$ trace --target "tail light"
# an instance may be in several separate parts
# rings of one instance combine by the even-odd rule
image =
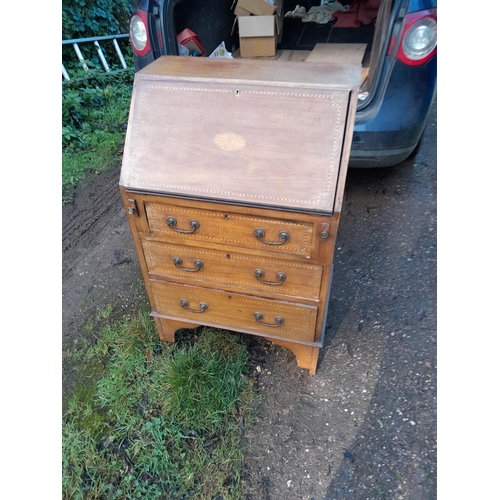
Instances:
[[[423,64],[437,53],[437,13],[436,9],[431,9],[408,14],[405,19],[405,23],[402,40],[397,55],[397,59],[406,65],[415,66]]]
[[[136,10],[130,19],[129,28],[129,35],[133,50],[139,56],[143,56],[151,51],[149,36],[147,25],[147,13],[141,10]]]

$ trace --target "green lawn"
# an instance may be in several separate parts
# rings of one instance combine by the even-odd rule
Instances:
[[[63,499],[173,499],[190,498],[203,500],[240,498],[240,468],[244,450],[241,441],[241,429],[249,422],[249,408],[255,397],[251,380],[246,376],[248,357],[246,348],[238,335],[220,330],[207,328],[189,338],[189,344],[160,343],[152,318],[145,314],[139,315],[119,324],[109,324],[102,331],[98,342],[69,352],[64,362],[80,365],[81,375],[63,419]]]

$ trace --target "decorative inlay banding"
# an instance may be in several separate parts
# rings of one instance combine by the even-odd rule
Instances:
[[[190,249],[158,242],[144,240],[143,246],[149,271],[166,276],[176,276],[185,277],[186,273],[171,265],[171,261],[161,253],[155,254],[154,250],[169,251],[174,254],[187,255],[186,260],[193,261],[197,257],[201,259],[219,257],[219,262],[227,260],[226,252],[211,251],[202,248]],[[283,262],[231,253],[231,261],[235,262],[236,268],[241,264],[249,263],[254,267],[271,268],[270,275],[274,273],[276,269],[284,269],[293,276],[295,270],[308,272],[309,286],[303,288],[291,285],[289,279],[283,293],[288,294],[301,295],[315,299],[319,293],[319,283],[321,276],[321,267],[313,265],[305,265],[294,262]],[[255,281],[254,275],[250,270],[248,275],[237,273],[222,277],[218,276],[213,270],[216,262],[204,270],[208,272],[202,278],[217,283],[227,283],[231,285],[259,287],[265,290],[268,289]]]
[[[317,92],[312,88],[305,88],[303,92],[284,89],[255,90],[237,87],[241,95],[251,95],[275,97],[293,97],[298,99],[319,100],[325,101],[331,106],[336,108],[330,154],[330,159],[325,159],[328,166],[325,170],[326,178],[322,188],[317,190],[316,194],[311,194],[309,198],[297,196],[284,196],[279,192],[273,194],[253,192],[249,193],[233,189],[219,189],[215,186],[203,186],[189,185],[175,182],[174,177],[165,180],[157,178],[141,178],[141,169],[149,170],[142,165],[140,169],[136,167],[138,160],[136,156],[136,143],[132,143],[129,174],[134,180],[134,184],[139,185],[144,189],[150,189],[155,191],[188,192],[195,196],[235,199],[242,199],[250,203],[255,203],[313,208],[326,203],[324,200],[329,198],[334,190],[337,179],[336,172],[340,159],[339,139],[343,125],[343,120],[345,113],[345,106],[341,98],[345,92],[339,90],[329,89],[329,91],[319,88]],[[149,85],[140,96],[138,103],[138,124],[143,119],[142,110],[144,102],[153,91],[170,91],[218,94],[231,94],[235,92],[234,87],[224,88],[198,87],[194,81],[192,86],[165,85],[157,84]],[[241,151],[248,146],[244,137],[233,132],[222,132],[215,135],[212,139],[215,146],[221,151],[234,152]]]
[[[264,313],[269,314],[279,314],[286,319],[287,311],[291,313],[295,313],[300,310],[303,318],[304,330],[298,329],[292,326],[290,331],[286,329],[279,332],[280,336],[307,341],[311,340],[314,333],[314,323],[316,316],[316,310],[308,308],[284,304],[273,301],[272,304],[264,299],[262,300],[232,295],[232,301],[236,303],[251,304],[256,308],[265,308]],[[243,315],[241,320],[224,316],[210,308],[210,298],[221,298],[227,294],[204,290],[202,296],[203,301],[208,305],[205,319],[209,321],[211,320],[223,326],[233,327],[247,329],[261,332],[265,331],[273,333],[274,328],[248,322],[248,318]],[[192,314],[183,312],[182,308],[177,307],[176,297],[171,301],[165,301],[161,294],[160,289],[167,289],[172,291],[172,297],[179,293],[179,286],[159,282],[157,283],[151,283],[152,289],[156,304],[162,304],[157,310],[161,314],[171,316],[187,318],[193,318]],[[200,299],[197,297],[189,297],[195,302]]]
[[[286,247],[284,253],[297,252],[304,254],[310,252],[310,242],[312,231],[312,224],[292,222],[283,220],[248,217],[232,214],[230,218],[232,222],[243,221],[252,224],[250,235],[248,239],[244,239],[245,231],[244,226],[237,224],[233,225],[234,229],[229,233],[217,230],[213,222],[221,216],[216,212],[212,212],[200,210],[188,210],[184,208],[175,208],[168,205],[153,204],[146,207],[151,233],[162,234],[167,234],[171,237],[177,237],[177,233],[170,233],[163,219],[163,212],[169,215],[177,213],[182,214],[187,217],[198,217],[201,227],[207,229],[210,225],[214,232],[198,233],[187,235],[191,240],[211,241],[219,243],[226,243],[237,244],[245,247],[269,249],[269,246],[256,240],[253,235],[254,229],[263,224],[265,227],[276,226],[281,230],[288,230],[292,236]]]

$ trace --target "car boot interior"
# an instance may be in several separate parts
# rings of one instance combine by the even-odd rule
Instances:
[[[366,69],[362,90],[369,90],[370,77],[374,72],[384,37],[384,29],[387,25],[391,10],[392,0],[355,0],[349,4],[347,0],[325,2],[327,0],[283,0],[283,25],[281,37],[277,45],[277,56],[282,51],[304,51],[304,60],[317,44],[366,44],[361,66]],[[196,34],[208,55],[223,42],[227,50],[237,57],[239,45],[238,29],[234,13],[234,0],[213,1],[203,0],[180,0],[174,8],[174,21],[177,34],[187,28]],[[344,10],[334,11],[337,7]]]

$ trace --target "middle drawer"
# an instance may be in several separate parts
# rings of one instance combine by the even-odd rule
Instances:
[[[319,298],[323,266],[283,260],[271,259],[226,251],[209,250],[200,248],[169,244],[150,240],[141,240],[146,262],[150,276],[160,278],[180,278],[185,280],[212,283],[222,287],[227,286],[245,289],[249,289],[315,300]]]

